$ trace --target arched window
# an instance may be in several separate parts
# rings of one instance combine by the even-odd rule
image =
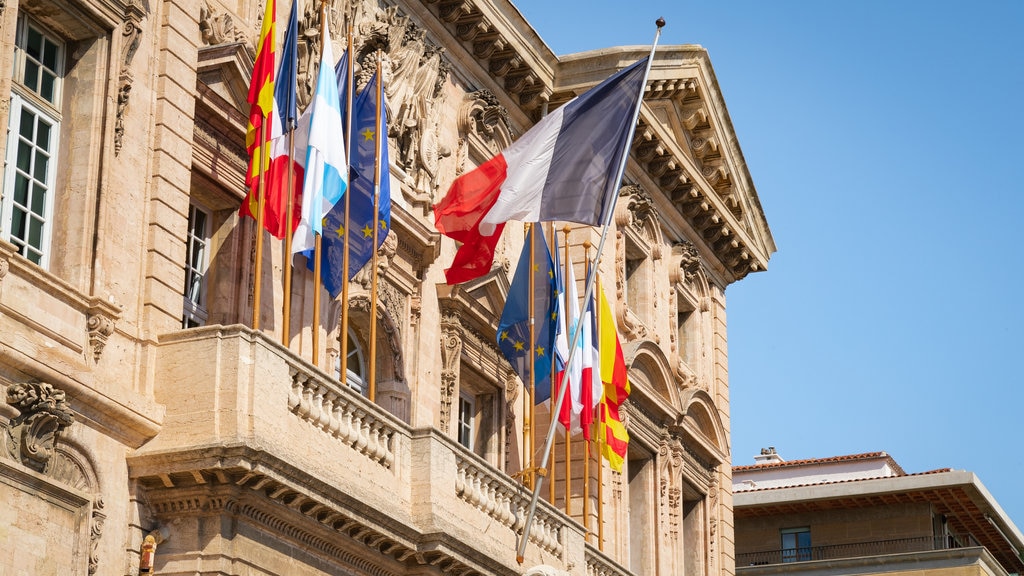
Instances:
[[[348,333],[346,367],[346,381],[349,387],[358,392],[364,396],[368,395],[366,376],[366,362],[363,348],[354,331],[350,327]],[[333,372],[335,377],[340,379],[340,358],[336,358]]]

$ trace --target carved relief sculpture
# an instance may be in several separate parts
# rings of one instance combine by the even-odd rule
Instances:
[[[119,76],[115,122],[114,147],[115,156],[118,156],[123,146],[124,124],[124,119],[134,78],[130,68],[131,64],[140,42],[141,31],[140,24],[129,18],[122,23],[122,49],[121,68]]]
[[[38,472],[44,473],[54,453],[59,433],[74,422],[74,414],[67,403],[64,391],[54,388],[49,383],[33,382],[13,384],[7,388],[6,403],[21,412],[9,422],[2,437],[5,447],[4,453],[9,457]]]
[[[440,423],[439,429],[444,433],[449,433],[451,420],[452,406],[454,400],[456,383],[459,379],[462,345],[463,329],[457,313],[453,311],[446,311],[442,313],[441,326],[441,353],[442,357]]]

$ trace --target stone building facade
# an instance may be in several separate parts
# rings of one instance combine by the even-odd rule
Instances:
[[[525,233],[520,225],[507,226],[492,272],[473,282],[449,287],[443,280],[456,246],[433,229],[431,208],[455,178],[501,150],[552,109],[646,54],[642,48],[614,48],[556,58],[511,3],[501,0],[330,1],[328,15],[338,55],[351,25],[359,88],[380,59],[387,85],[393,228],[379,252],[376,309],[371,311],[371,273],[361,273],[351,286],[348,354],[339,359],[339,303],[327,299],[313,322],[313,281],[297,257],[287,342],[282,321],[284,260],[282,244],[266,236],[262,277],[255,278],[255,222],[237,217],[244,193],[246,94],[264,5],[250,0],[7,0],[0,3],[0,122],[9,128],[0,148],[5,159],[0,217],[0,380],[7,398],[0,410],[3,574],[523,574],[701,574],[734,574],[725,288],[765,267],[775,247],[705,49],[691,44],[658,48],[608,243],[598,269],[615,311],[633,391],[624,413],[632,440],[624,474],[593,461],[582,478],[583,445],[570,445],[574,471],[568,486],[557,455],[553,502],[541,501],[522,564],[515,557],[529,495],[519,480],[524,466],[524,389],[495,345],[495,328]],[[309,101],[318,62],[320,17],[309,3],[300,6],[300,100]],[[581,279],[586,242],[596,246],[600,231],[573,225],[566,237]],[[368,401],[365,383],[372,357],[376,378],[375,402]],[[260,330],[252,330],[255,284],[261,287]],[[290,6],[278,3],[280,29]]]

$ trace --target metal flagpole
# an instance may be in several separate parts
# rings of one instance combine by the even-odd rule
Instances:
[[[267,146],[265,139],[266,126],[270,114],[264,116],[259,131],[260,153],[258,172],[258,197],[256,241],[254,273],[253,309],[252,329],[256,331],[260,329],[261,286],[262,266],[263,237],[265,202],[265,173],[264,166],[266,162]]]
[[[282,344],[289,348],[290,332],[291,294],[293,272],[292,259],[292,223],[294,215],[294,155],[295,151],[294,138],[294,119],[288,118],[288,143],[289,147],[287,181],[287,201],[284,252],[285,265]]]
[[[556,498],[556,467],[555,448],[552,444],[549,457],[551,461],[550,467],[546,469],[549,476],[549,502],[554,506]],[[556,381],[557,365],[553,358],[550,371],[550,380],[552,387]],[[557,246],[557,233],[552,223],[550,230],[551,238],[550,242],[551,246]],[[554,418],[555,416],[552,412],[551,417]]]
[[[583,467],[583,523],[585,530],[585,540],[590,541],[590,520],[589,516],[590,508],[590,470],[589,468],[591,456],[591,441],[585,439],[585,445]],[[585,251],[585,256],[586,268],[585,275],[589,275],[591,270],[589,259],[590,242],[587,239],[583,244]],[[593,386],[593,376],[591,376],[590,382],[586,382],[581,378],[581,392],[583,386]],[[591,420],[593,417],[593,406],[587,406],[585,403],[582,409],[591,411]],[[593,421],[587,424],[592,439],[593,437]],[[585,319],[586,303],[583,308],[583,314],[581,322]],[[592,358],[591,367],[592,372],[594,368]],[[591,337],[596,337],[592,332]],[[591,353],[588,349],[585,353]],[[584,342],[585,347],[588,344]],[[591,314],[594,313],[592,309]]]
[[[343,236],[344,240],[342,267],[342,302],[341,321],[339,329],[339,340],[340,344],[339,357],[340,370],[339,379],[342,384],[347,383],[348,328],[349,314],[350,220],[350,208],[351,190],[344,195],[344,214],[343,218],[344,228]],[[350,18],[347,28],[347,48],[346,55],[348,62],[346,73],[346,99],[345,118],[346,124],[343,137],[346,142],[346,163],[349,168],[349,182],[351,186],[351,160],[352,156],[351,145],[352,117],[353,113],[352,109],[354,85],[353,27]],[[378,78],[378,84],[382,79]]]
[[[368,398],[371,402],[375,402],[376,388],[376,312],[378,300],[378,251],[380,184],[382,168],[380,164],[380,152],[382,141],[386,146],[386,135],[381,124],[381,98],[383,84],[381,73],[381,55],[378,50],[376,71],[377,79],[377,86],[375,116],[375,133],[374,187],[373,191],[374,197],[373,210],[371,224],[373,229],[371,251],[371,292],[369,342],[369,379]]]
[[[319,366],[318,359],[319,355],[320,299],[322,271],[321,257],[322,253],[322,241],[321,234],[314,234],[314,281],[313,310],[312,355],[311,360],[314,365]],[[327,19],[327,0],[321,0],[321,19],[320,30],[321,54],[325,47]],[[321,66],[325,64],[321,56]],[[321,210],[317,206],[314,210]],[[328,66],[334,63],[327,63]]]
[[[603,515],[604,509],[603,486],[603,438],[604,428],[601,424],[601,420],[603,412],[603,386],[602,389],[602,399],[598,404],[598,412],[596,426],[598,431],[596,435],[597,457],[597,508],[598,536],[598,547],[600,551],[604,551],[604,523]],[[600,326],[599,308],[596,293],[593,298],[595,326]],[[598,339],[598,356],[595,360],[594,370],[600,370],[600,339]],[[598,334],[594,334],[594,338],[599,338]],[[599,278],[596,282],[600,282]]]
[[[571,483],[572,479],[571,468],[571,447],[572,441],[571,432],[572,420],[570,407],[569,424],[565,430],[564,454],[565,458],[564,507],[567,516],[571,517]],[[563,278],[566,282],[569,277],[569,238],[570,226],[564,225],[563,232],[565,237],[564,256],[564,267]],[[565,316],[565,324],[567,331],[573,320],[571,312],[573,306],[569,301],[570,290],[568,285],[563,285],[563,299],[566,303],[564,312]],[[564,371],[571,372],[568,360]],[[563,386],[567,385],[571,386],[571,383],[563,382]]]
[[[535,276],[533,272],[536,265],[535,259],[536,225],[532,223],[529,226],[530,249],[528,285],[529,296],[528,303],[529,329],[529,348],[528,353],[529,379],[529,391],[530,399],[528,424],[524,427],[529,430],[529,464],[528,472],[524,477],[528,479],[527,487],[534,489],[538,484],[536,480],[536,471],[533,465],[533,460],[535,456],[535,436],[532,426],[535,419],[536,391],[536,369],[534,357],[536,344],[535,323]]]
[[[665,23],[662,17],[656,21],[657,30],[647,63],[636,107],[634,111],[632,121],[629,125],[629,133],[626,141],[627,151],[623,155],[615,177],[615,182],[620,184],[629,158],[628,149],[631,145],[645,90],[661,30]],[[536,512],[540,486],[542,479],[533,489],[533,493],[517,551],[517,561],[521,564],[525,558],[525,549]],[[612,198],[610,205],[606,206],[602,224],[602,232],[595,259],[594,272],[601,256],[618,196],[616,193]],[[544,457],[541,467],[546,467],[547,454],[554,437],[554,430],[558,420],[552,419],[547,436]],[[571,362],[581,331],[577,328],[572,334],[567,362]],[[593,293],[596,274],[590,274],[587,279],[584,300],[589,300]],[[553,413],[559,413],[565,396],[564,384],[559,390],[557,398],[553,403]],[[562,380],[566,380],[564,372]]]

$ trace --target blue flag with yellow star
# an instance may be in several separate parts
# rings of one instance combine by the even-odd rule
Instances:
[[[386,119],[383,90],[381,90],[381,107],[377,108],[378,79],[375,74],[368,84],[356,98],[353,104],[352,133],[350,137],[349,230],[349,262],[348,279],[353,278],[371,259],[374,250],[383,243],[390,230],[391,210],[389,157],[388,153]],[[342,291],[345,218],[345,201],[335,205],[325,219],[322,240],[322,283],[334,299]],[[379,189],[379,201],[376,219],[373,214],[375,180]],[[380,176],[375,179],[375,166],[379,155]],[[377,247],[373,246],[374,225],[377,227]]]
[[[535,239],[531,230],[527,235],[497,330],[497,345],[525,384],[529,386],[531,357],[534,367],[535,403],[543,401],[550,397],[551,364],[554,352],[557,319],[555,274],[550,252],[542,234],[538,234]],[[531,352],[530,334],[529,301],[532,296],[534,304],[535,334]],[[534,277],[534,293],[530,294],[530,273]],[[530,263],[531,247],[533,252],[533,268]]]

